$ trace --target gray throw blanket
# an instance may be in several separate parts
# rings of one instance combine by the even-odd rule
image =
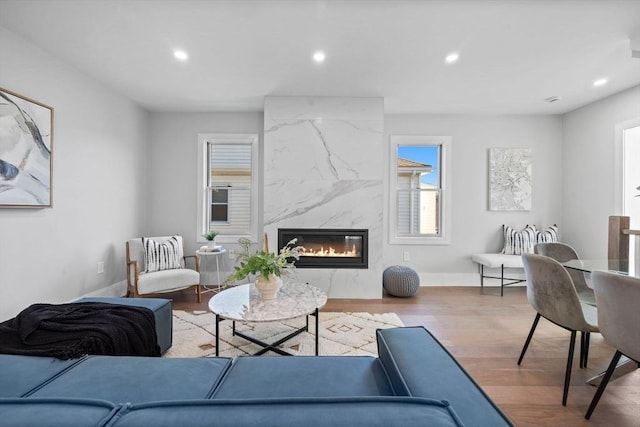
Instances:
[[[0,353],[10,354],[53,357],[61,359],[77,358],[87,354],[100,355],[133,356],[160,356],[155,329],[155,319],[152,311],[146,308],[94,302],[57,304],[35,304],[25,309],[14,318],[0,323]]]

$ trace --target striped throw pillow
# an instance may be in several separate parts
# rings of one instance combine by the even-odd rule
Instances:
[[[149,273],[151,272],[165,270],[182,268],[183,248],[182,236],[177,235],[172,237],[161,243],[149,238],[142,237],[143,246],[145,257],[145,272]]]
[[[536,243],[543,243],[558,242],[558,227],[554,224],[553,226],[549,226],[546,230],[537,232]]]
[[[516,255],[520,255],[524,253],[533,253],[533,248],[537,241],[537,230],[535,226],[527,225],[523,230],[518,231],[509,226],[503,226],[504,234],[504,246],[502,252],[503,254]]]

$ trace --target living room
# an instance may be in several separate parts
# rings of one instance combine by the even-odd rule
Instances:
[[[282,75],[272,76],[272,88],[251,94],[252,77],[262,74],[264,57],[284,55],[280,49],[262,45],[260,30],[229,33],[257,49],[250,70],[233,68],[234,57],[223,58],[231,75],[241,73],[244,81],[233,87],[238,97],[216,99],[212,94],[223,90],[224,81],[201,82],[200,91],[208,107],[179,108],[192,95],[176,96],[196,74],[188,68],[199,61],[195,50],[187,63],[175,63],[169,45],[149,46],[163,38],[178,38],[169,24],[156,31],[135,30],[143,21],[144,2],[134,2],[135,12],[127,12],[121,2],[0,1],[0,47],[6,59],[0,69],[0,86],[54,108],[52,208],[39,209],[0,209],[0,319],[6,320],[34,302],[63,303],[85,296],[121,296],[126,286],[124,242],[134,236],[180,234],[185,238],[185,251],[191,253],[204,244],[198,231],[198,133],[256,134],[265,142],[265,99],[272,97],[326,97],[381,99],[384,107],[379,119],[384,129],[374,153],[380,167],[377,184],[383,191],[377,200],[353,199],[349,203],[377,211],[378,275],[389,265],[404,265],[419,272],[421,287],[472,287],[479,292],[478,266],[470,260],[473,253],[501,251],[503,224],[520,229],[530,223],[542,228],[558,224],[562,241],[572,244],[583,258],[605,258],[607,247],[607,218],[620,213],[616,193],[615,126],[640,119],[640,59],[632,57],[631,39],[640,32],[638,1],[577,1],[555,5],[545,2],[459,2],[450,9],[441,2],[401,2],[399,17],[389,4],[379,9],[375,2],[346,2],[351,9],[331,13],[332,2],[309,2],[302,6],[276,1],[280,7],[258,6],[257,2],[241,2],[237,8],[244,18],[229,18],[226,2],[192,3],[193,10],[185,18],[182,2],[169,2],[169,12],[186,19],[209,14],[218,26],[227,20],[242,28],[255,28],[258,17],[285,31],[302,31],[309,19],[313,28],[323,28],[322,14],[345,16],[334,28],[336,40],[365,39],[386,28],[374,46],[392,44],[390,20],[396,32],[422,25],[448,35],[460,31],[464,36],[423,51],[432,58],[419,89],[407,77],[386,87],[412,102],[411,93],[432,94],[430,108],[416,109],[401,104],[379,87],[362,87],[359,81],[375,81],[413,63],[384,68],[391,60],[385,54],[350,50],[352,59],[380,72],[372,77],[355,67],[348,81],[338,80],[331,70],[332,52],[327,48],[327,61],[319,68],[310,57],[317,44],[306,46],[305,58],[282,57]],[[389,243],[389,140],[396,135],[450,136],[452,141],[450,243],[445,245],[406,245]],[[533,153],[532,209],[515,212],[490,211],[487,206],[488,150],[495,147],[528,147]],[[130,31],[137,35],[127,46],[144,52],[167,49],[167,58],[162,70],[145,68],[145,58],[135,61],[121,60],[119,50]],[[383,296],[380,282],[362,295],[350,295],[334,286],[330,298],[357,298],[379,304]],[[482,58],[472,56],[473,40],[497,46]],[[73,51],[86,52],[95,49],[89,68],[73,59]],[[118,85],[111,76],[122,76],[120,70],[147,70]],[[461,50],[458,64],[444,64],[450,48]],[[518,93],[521,86],[526,103],[506,104],[506,97]],[[459,76],[466,62],[479,80]],[[288,67],[310,76],[303,87]],[[457,24],[432,22],[460,14],[464,15]],[[410,31],[405,42],[416,56],[419,51]],[[550,57],[535,41],[552,33],[542,46],[552,52]],[[593,88],[593,80],[607,76],[608,84]],[[129,96],[147,92],[146,105]],[[565,86],[544,85],[558,75]],[[167,92],[150,92],[160,79]],[[240,249],[234,241],[222,243],[227,249]],[[443,81],[450,84],[443,93],[436,89]],[[361,10],[362,21],[347,13]],[[260,221],[257,234],[261,237],[266,227]],[[261,191],[260,206],[270,202]],[[562,97],[551,104],[544,99],[552,96]],[[298,55],[301,49],[289,48],[290,55]],[[404,45],[390,46],[389,50],[402,50]],[[215,8],[198,13],[199,6]],[[403,25],[401,19],[416,18]],[[113,42],[113,50],[102,47]],[[497,86],[501,79],[510,84]]]

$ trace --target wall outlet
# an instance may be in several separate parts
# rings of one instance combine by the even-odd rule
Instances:
[[[231,248],[228,252],[229,259],[231,259],[235,260],[236,256],[236,251],[232,249]]]
[[[104,262],[101,261],[97,263],[97,274],[103,274],[104,272]]]
[[[410,261],[411,257],[410,256],[410,252],[408,251],[404,251],[403,256],[403,260],[406,262]]]

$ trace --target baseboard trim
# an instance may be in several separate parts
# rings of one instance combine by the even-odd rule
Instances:
[[[77,299],[85,298],[102,297],[122,297],[126,295],[127,289],[127,284],[126,280],[124,280],[111,285],[81,296]]]
[[[437,286],[470,287],[468,286],[480,287],[480,273],[420,273],[419,271],[420,286],[428,287],[431,286]],[[487,287],[500,287],[500,280],[492,279],[485,279],[484,286]],[[520,278],[521,275],[524,280],[524,274],[510,273],[509,277]],[[521,282],[523,283],[511,285],[514,286],[526,286],[526,282]]]

